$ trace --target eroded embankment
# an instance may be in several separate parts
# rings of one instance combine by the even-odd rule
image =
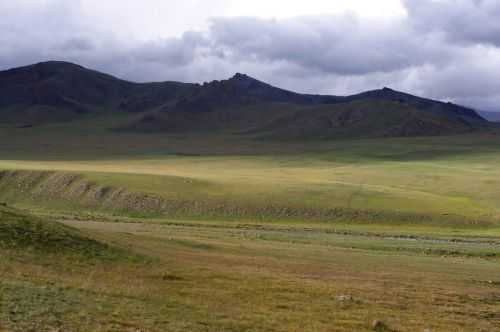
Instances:
[[[182,197],[165,197],[155,194],[134,191],[123,187],[103,185],[89,180],[80,174],[54,171],[28,171],[24,170],[12,171],[0,171],[0,200],[14,204],[23,204],[54,208],[69,211],[74,209],[95,210],[119,214],[149,216],[162,216],[176,218],[221,218],[275,220],[283,219],[290,220],[330,221],[343,222],[382,223],[427,224],[466,226],[480,225],[485,226],[490,222],[474,220],[459,216],[443,215],[432,215],[405,213],[398,211],[383,211],[359,210],[344,208],[319,208],[304,206],[286,206],[269,202],[262,204],[254,204],[229,198],[216,200],[210,197],[193,199]]]
[[[0,171],[0,197],[4,200],[12,202],[19,201],[24,201],[44,203],[52,202],[67,203],[68,207],[74,205],[84,208],[94,208],[106,210],[153,213],[159,213],[166,208],[167,204],[166,200],[154,195],[129,191],[125,188],[106,186],[86,180],[84,176],[72,173],[49,171]]]

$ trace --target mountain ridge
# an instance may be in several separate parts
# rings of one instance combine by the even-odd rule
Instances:
[[[140,119],[116,129],[144,132],[152,131],[185,132],[204,130],[228,130],[250,133],[263,133],[267,137],[275,137],[279,131],[281,137],[302,138],[335,138],[341,132],[343,137],[423,135],[444,135],[478,130],[491,125],[474,110],[463,106],[420,97],[388,88],[367,91],[347,96],[303,94],[279,88],[239,72],[227,80],[217,80],[203,84],[168,81],[164,82],[140,83],[131,82],[72,63],[61,61],[48,61],[0,72],[0,115],[5,122],[18,123],[29,126],[77,119],[83,114],[100,114],[106,111],[144,115]],[[374,118],[374,114],[386,118],[385,122]],[[273,109],[264,114],[259,108]],[[267,133],[272,127],[275,133]],[[413,119],[414,123],[408,123],[408,119]]]

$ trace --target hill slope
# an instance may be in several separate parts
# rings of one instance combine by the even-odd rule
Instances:
[[[4,122],[26,127],[39,124],[77,119],[84,114],[98,115],[104,112],[127,114],[144,113],[139,118],[131,115],[129,123],[116,129],[124,131],[151,132],[183,132],[224,130],[239,133],[244,133],[271,138],[294,139],[352,137],[417,136],[455,134],[483,129],[491,125],[473,110],[461,106],[418,97],[386,88],[344,97],[301,94],[277,88],[240,73],[227,80],[210,82],[202,85],[176,82],[145,83],[141,84],[129,82],[66,62],[47,62],[0,72],[0,115]]]
[[[75,253],[79,255],[86,255],[97,256],[111,252],[111,248],[107,245],[88,238],[78,230],[61,224],[56,222],[52,222],[36,217],[15,209],[2,205],[0,208],[0,249],[25,249],[30,248],[40,252],[56,252]]]
[[[417,136],[433,136],[464,133],[477,130],[482,127],[482,121],[473,117],[468,119],[458,114],[446,114],[440,110],[431,112],[423,111],[410,104],[396,102],[388,100],[380,100],[367,98],[334,105],[323,105],[301,110],[272,122],[266,126],[254,131],[266,137],[281,139],[342,138],[396,137]]]

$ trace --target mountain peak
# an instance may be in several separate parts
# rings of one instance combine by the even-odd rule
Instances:
[[[265,83],[246,74],[240,73],[236,73],[234,76],[224,81],[222,81],[232,86],[237,87],[241,89],[248,89],[252,88],[253,89],[257,88],[264,89],[273,89],[270,85]]]
[[[258,81],[258,80],[246,74],[237,72],[234,76],[229,79],[229,81],[234,81],[247,82],[251,82]]]
[[[48,61],[40,62],[33,65],[34,66],[53,66],[70,67],[74,67],[83,68],[83,67],[77,64],[70,62],[58,60],[50,60]]]
[[[10,71],[20,71],[39,70],[48,71],[46,70],[55,71],[66,70],[70,69],[77,70],[84,70],[85,68],[79,65],[70,62],[62,61],[51,60],[49,61],[39,62],[39,63],[11,69]]]
[[[249,77],[249,76],[243,73],[241,73],[237,72],[233,77],[233,78],[238,79],[245,78]]]

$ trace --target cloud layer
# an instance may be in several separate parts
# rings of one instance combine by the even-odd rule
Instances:
[[[133,32],[137,25],[131,30],[121,18],[105,25],[83,1],[43,0],[20,0],[15,2],[0,3],[3,18],[0,22],[0,69],[53,59],[72,61],[136,81],[168,80],[201,81],[226,78],[238,70],[280,86],[302,92],[344,94],[387,86],[430,97],[453,101],[482,109],[500,111],[500,5],[497,0],[403,0],[407,15],[381,18],[362,18],[352,13],[273,19],[253,17],[218,17],[205,22],[206,28],[189,30],[176,37],[138,39]],[[214,1],[215,7],[224,5],[223,1]],[[152,5],[155,1],[145,1]]]

